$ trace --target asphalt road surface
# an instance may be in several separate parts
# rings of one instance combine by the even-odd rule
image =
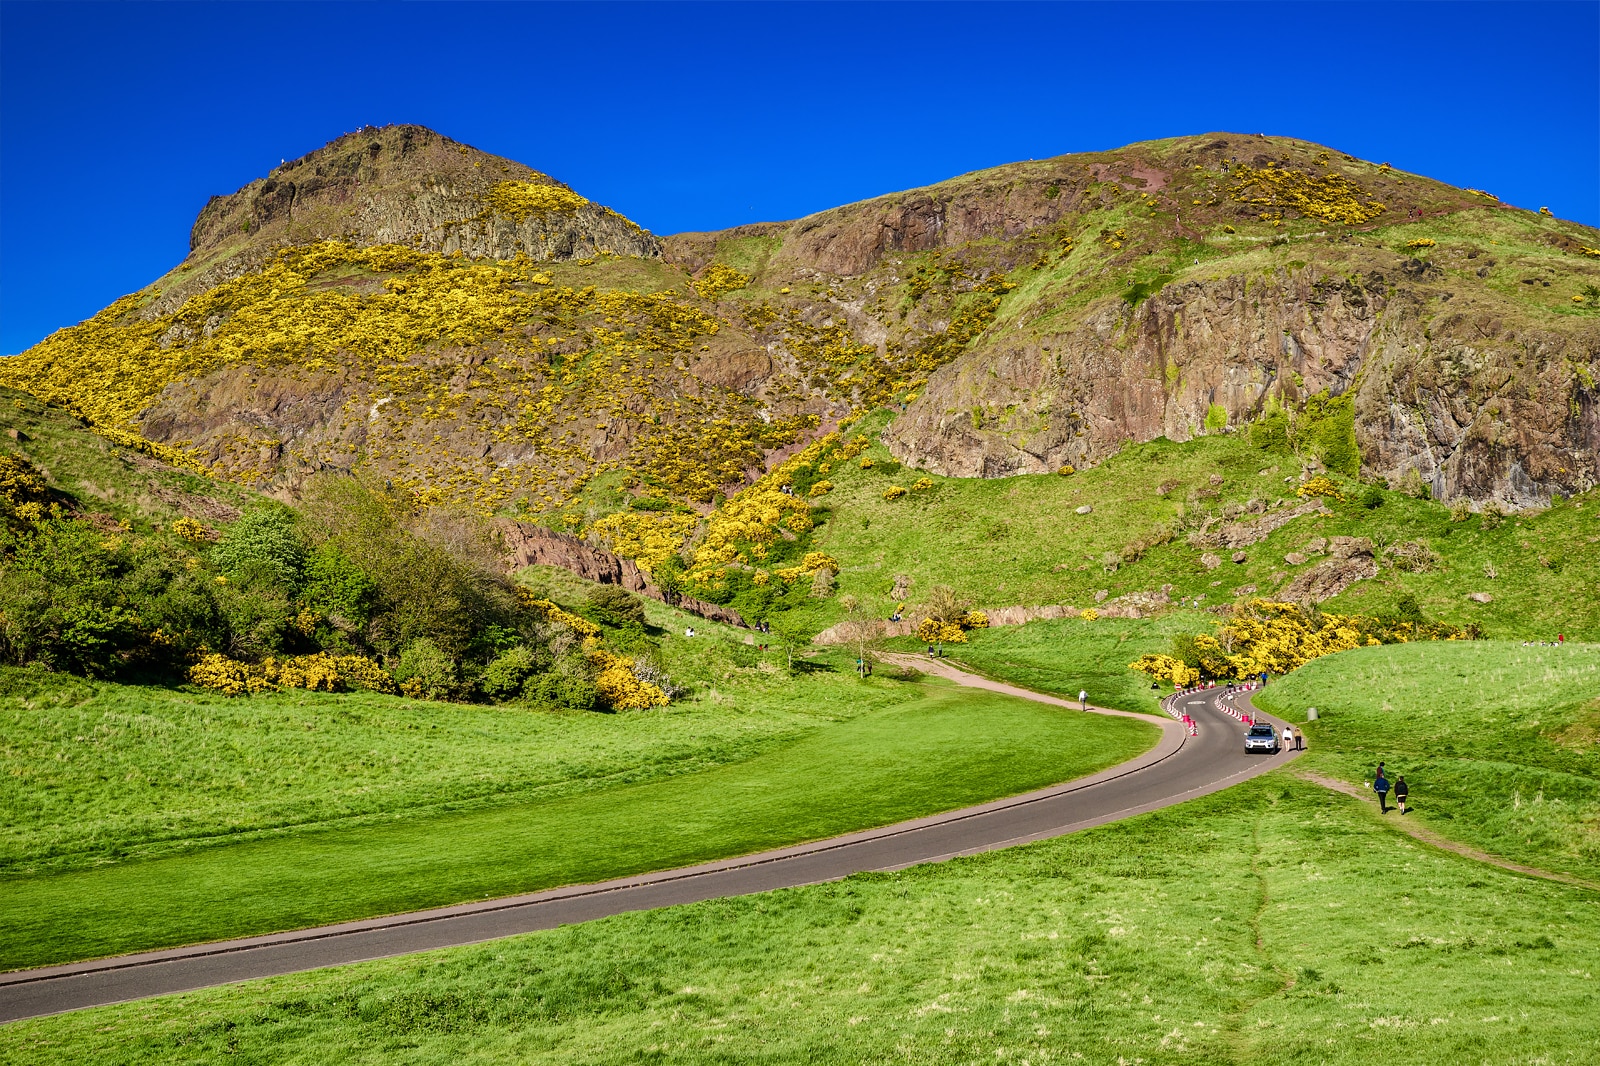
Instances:
[[[1228,702],[1221,688],[1169,697],[1166,706],[1193,716],[1198,736],[1174,720],[1161,720],[1161,743],[1143,755],[1091,776],[1028,794],[851,835],[692,867],[370,920],[4,974],[0,974],[0,1022],[4,1022],[246,980],[483,941],[634,911],[831,881],[864,871],[887,871],[1067,834],[1206,795],[1282,765],[1293,753],[1245,755],[1243,745],[1244,726],[1222,708],[1249,710],[1247,696]],[[1021,696],[1081,713],[1076,704],[987,680],[917,656],[916,666],[963,684]],[[1125,714],[1090,707],[1090,713]]]

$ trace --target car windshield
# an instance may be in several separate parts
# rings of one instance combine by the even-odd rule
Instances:
[[[1257,725],[1250,727],[1249,736],[1260,736],[1269,737],[1274,735],[1273,728],[1269,725]]]

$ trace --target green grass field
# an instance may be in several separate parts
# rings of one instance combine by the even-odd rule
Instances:
[[[967,644],[945,644],[945,658],[966,669],[1027,688],[1074,700],[1080,691],[1088,691],[1093,704],[1124,710],[1160,714],[1159,700],[1164,691],[1151,690],[1149,677],[1129,670],[1126,665],[1147,652],[1167,652],[1173,635],[1207,630],[1211,617],[1194,611],[1175,611],[1152,619],[1046,620],[1013,627],[999,627],[969,631]],[[905,650],[923,651],[925,646],[910,638],[895,643]]]
[[[968,805],[1083,775],[1133,756],[1156,742],[1157,729],[1135,720],[1074,717],[1030,701],[956,689],[938,682],[858,681],[851,676],[844,681],[857,695],[856,716],[809,732],[729,766],[561,797],[361,822],[354,826],[257,835],[254,840],[143,861],[125,861],[85,870],[7,878],[0,894],[0,967],[11,968],[320,924],[661,869],[813,839]],[[706,697],[735,707],[734,696]],[[634,716],[618,716],[623,730]]]
[[[1317,706],[1320,720],[1307,724],[1308,766],[1361,785],[1371,782],[1376,762],[1384,759],[1389,774],[1406,776],[1415,817],[1437,832],[1522,863],[1600,881],[1600,645],[1530,646],[1506,642],[1443,642],[1361,649],[1314,661],[1256,695],[1261,707],[1299,723],[1308,707]]]
[[[1391,830],[1357,802],[1277,773],[1201,801],[1054,841],[889,875],[642,913],[486,944],[16,1023],[0,1030],[0,1060],[19,1063],[500,1063],[975,1063],[1206,1064],[1531,1063],[1571,1066],[1593,1062],[1594,1020],[1600,1007],[1600,895],[1516,876],[1423,846]]]
[[[721,684],[659,711],[608,715],[424,702],[367,693],[296,692],[235,699],[202,690],[120,685],[15,669],[0,669],[0,874],[59,870],[317,825],[430,814],[476,806],[539,801],[726,765],[819,727],[914,698],[912,690],[862,685],[851,675],[817,671],[798,687],[762,665],[754,650],[703,639],[692,648],[670,652],[676,662],[689,658]]]

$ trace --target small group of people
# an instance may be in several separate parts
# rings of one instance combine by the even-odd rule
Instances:
[[[1392,785],[1387,776],[1384,763],[1379,761],[1372,785],[1380,801],[1380,811],[1387,813],[1387,799],[1392,787],[1399,811],[1403,816],[1407,811],[1407,802],[1409,790],[1403,775],[1397,775]]]
[[[1556,641],[1526,641],[1522,642],[1522,646],[1560,646],[1564,644],[1564,634],[1557,634]]]
[[[1286,723],[1281,732],[1280,749],[1286,751],[1305,751],[1305,739],[1304,732],[1296,729]]]

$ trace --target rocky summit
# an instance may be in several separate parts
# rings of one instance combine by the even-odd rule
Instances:
[[[895,413],[884,438],[899,460],[939,474],[990,477],[1094,466],[1131,442],[1247,432],[1347,476],[1418,483],[1437,499],[1526,508],[1600,481],[1600,232],[1305,141],[1216,133],[1004,166],[786,222],[659,238],[548,176],[413,125],[353,133],[207,204],[193,227],[190,255],[162,279],[0,365],[0,382],[69,408],[109,437],[227,479],[291,497],[315,470],[368,468],[430,500],[581,525],[595,520],[592,486],[615,486],[659,513],[704,511],[839,422],[885,406]]]

